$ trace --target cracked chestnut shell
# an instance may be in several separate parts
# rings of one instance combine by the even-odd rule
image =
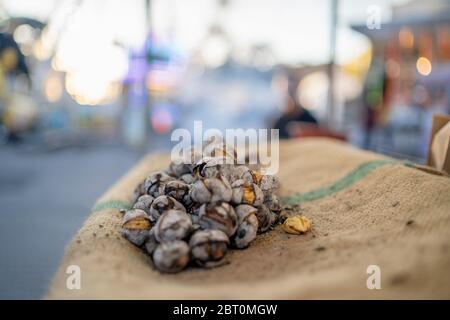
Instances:
[[[185,211],[185,207],[179,202],[175,199],[169,196],[165,195],[162,195],[158,197],[152,202],[149,212],[149,217],[152,222],[156,222],[163,213],[171,209],[175,209],[183,211]]]
[[[272,175],[260,175],[258,178],[259,182],[257,183],[260,188],[264,193],[265,195],[269,195],[277,190],[280,186],[279,180],[276,176]]]
[[[179,179],[179,180],[184,182],[185,183],[189,185],[193,183],[195,180],[195,178],[193,174],[191,173],[188,173],[181,175]]]
[[[133,192],[133,203],[135,203],[138,199],[141,196],[147,193],[144,187],[144,181],[143,181],[137,185]]]
[[[271,211],[263,204],[257,208],[256,216],[258,220],[258,233],[262,233],[268,231],[271,226],[273,222],[273,216]]]
[[[175,179],[176,178],[172,177],[166,173],[161,171],[158,171],[148,176],[144,181],[143,188],[145,191],[145,193],[150,195],[156,198],[157,197],[161,195],[164,195],[164,191],[165,185],[166,183]]]
[[[172,175],[179,178],[186,174],[191,174],[192,170],[195,165],[202,157],[202,153],[195,150],[195,147],[191,147],[187,149],[182,149],[183,153],[175,157],[171,162],[169,166],[168,171]]]
[[[252,183],[248,183],[241,179],[236,181],[231,185],[232,189],[232,195],[231,202],[236,205],[243,204],[248,204],[257,207],[262,204],[264,199],[264,195],[260,188],[256,184]]]
[[[149,230],[147,239],[144,246],[145,246],[145,250],[146,250],[148,254],[152,255],[156,248],[159,244],[156,239],[154,234],[155,228],[153,228]]]
[[[191,165],[189,164],[184,163],[180,162],[171,162],[167,170],[168,174],[170,175],[178,178],[185,174],[189,174],[191,171]]]
[[[280,213],[282,208],[280,200],[277,195],[273,194],[267,195],[265,196],[264,201],[264,205],[266,205],[268,209],[276,214],[278,214]]]
[[[238,166],[234,166],[230,172],[229,180],[231,184],[236,181],[239,180],[244,180],[244,182],[249,183],[257,183],[258,181],[256,177],[254,172],[246,166],[244,165],[236,165]]]
[[[191,251],[191,256],[194,261],[200,266],[209,268],[218,266],[224,263],[223,257],[224,258],[226,254],[228,249],[229,239],[227,235],[223,232],[219,230],[199,230],[190,238],[189,244]]]
[[[237,228],[238,224],[238,218],[232,206],[225,202],[219,202],[217,203],[213,203],[205,204],[200,207],[198,223],[204,229],[215,229],[220,230],[230,237],[234,234]]]
[[[155,237],[158,242],[167,242],[176,240],[180,240],[188,237],[191,232],[193,227],[191,219],[185,211],[178,210],[174,209],[170,209],[162,214],[155,226]]]
[[[179,180],[173,180],[173,181],[166,182],[164,191],[166,195],[171,197],[182,203],[185,206],[189,206],[192,204],[192,200],[190,197],[189,192],[190,188],[189,185]]]
[[[153,262],[155,267],[160,271],[166,273],[174,273],[179,272],[185,268],[189,262],[189,247],[186,242],[179,240],[163,243],[157,246],[153,253]]]
[[[220,176],[225,176],[228,180],[233,165],[226,161],[231,161],[233,160],[221,157],[205,157],[199,160],[193,168],[193,173],[195,177],[210,178],[217,178]]]
[[[150,211],[151,206],[155,198],[149,195],[143,195],[139,197],[136,202],[133,206],[134,209],[139,209],[143,210],[148,214]]]
[[[224,143],[223,139],[216,137],[217,138],[212,137],[211,139],[206,139],[203,150],[203,155],[209,157],[216,157],[229,158],[231,162],[229,163],[234,163],[237,157],[237,153],[235,149],[230,145]]]
[[[249,205],[243,204],[236,207],[235,211],[238,217],[239,224],[237,229],[234,235],[231,239],[231,243],[233,247],[241,249],[248,247],[251,242],[256,238],[258,229],[258,220],[256,216],[257,209]]]
[[[147,239],[148,233],[152,226],[149,218],[146,212],[140,209],[132,209],[127,211],[122,220],[122,226],[121,230],[122,236],[137,246],[141,246]]]
[[[192,184],[190,191],[190,196],[192,200],[196,202],[201,204],[206,203],[223,201],[228,202],[231,200],[232,194],[232,190],[230,185],[226,178],[221,176],[218,178],[203,178],[198,180]]]
[[[206,137],[203,141],[203,146],[202,153],[204,157],[225,158],[229,158],[231,164],[235,163],[236,157],[237,157],[237,153],[235,149],[232,145],[226,143],[221,135],[211,135],[213,136]]]

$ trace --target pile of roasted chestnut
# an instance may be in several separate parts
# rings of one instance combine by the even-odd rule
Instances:
[[[152,173],[136,188],[134,206],[123,215],[122,232],[123,236],[135,245],[146,251],[152,258],[154,266],[161,272],[173,273],[181,271],[191,262],[203,267],[214,267],[225,263],[225,256],[229,247],[240,249],[248,247],[258,234],[267,231],[278,222],[281,209],[279,199],[275,193],[279,186],[277,178],[271,175],[264,175],[244,164],[237,164],[236,151],[225,144],[208,145],[208,156],[204,156],[204,150],[197,152],[192,147],[185,156],[172,161],[166,170]]]

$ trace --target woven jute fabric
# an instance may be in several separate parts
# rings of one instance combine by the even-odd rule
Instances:
[[[419,167],[353,148],[346,144],[325,139],[310,138],[297,141],[283,142],[280,147],[280,166],[279,175],[282,185],[280,193],[288,203],[299,203],[298,212],[312,220],[312,231],[304,235],[291,235],[283,232],[280,226],[260,236],[246,250],[231,250],[227,256],[229,264],[213,269],[189,268],[178,274],[162,274],[155,270],[149,257],[120,236],[121,215],[119,208],[129,206],[134,188],[148,173],[168,166],[169,155],[154,155],[146,157],[98,200],[91,214],[67,248],[59,268],[45,297],[51,299],[275,299],[354,298],[358,299],[405,298],[450,298],[450,178],[427,168]],[[72,264],[81,268],[81,289],[69,290],[66,285],[67,269]],[[381,289],[367,289],[367,268],[371,265],[379,266],[381,273]]]

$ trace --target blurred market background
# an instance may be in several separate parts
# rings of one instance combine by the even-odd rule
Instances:
[[[421,163],[425,163],[432,113],[450,113],[450,1],[440,0],[318,0],[314,1],[276,0],[96,0],[0,0],[0,298],[39,298],[44,293],[62,255],[65,246],[87,215],[96,198],[132,166],[145,152],[157,152],[171,149],[170,134],[175,127],[192,129],[194,120],[202,120],[205,128],[279,128],[282,137],[297,139],[308,136],[328,136],[347,141],[358,147]]]

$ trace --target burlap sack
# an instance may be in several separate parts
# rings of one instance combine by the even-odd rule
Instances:
[[[168,155],[145,157],[133,170],[114,185],[95,205],[92,214],[67,248],[64,258],[46,296],[51,299],[105,298],[172,299],[206,299],[351,298],[450,298],[450,178],[427,169],[422,169],[375,154],[354,149],[345,144],[323,139],[305,139],[283,143],[280,152],[281,161],[279,174],[282,184],[281,193],[288,203],[300,203],[300,212],[312,220],[313,230],[309,234],[297,236],[284,233],[279,226],[274,230],[258,237],[247,250],[232,250],[228,256],[230,264],[214,269],[190,268],[178,274],[161,274],[153,268],[150,258],[119,235],[121,217],[118,208],[128,206],[133,190],[139,181],[152,171],[167,166]],[[78,265],[81,269],[81,290],[69,290],[66,286],[66,270],[69,265]],[[370,264],[381,268],[381,289],[368,290],[366,282],[368,277],[367,269]]]
[[[431,167],[435,168],[448,174],[450,174],[450,116],[442,114],[433,114],[432,125],[430,134],[430,138],[428,146],[428,159],[427,164]]]

